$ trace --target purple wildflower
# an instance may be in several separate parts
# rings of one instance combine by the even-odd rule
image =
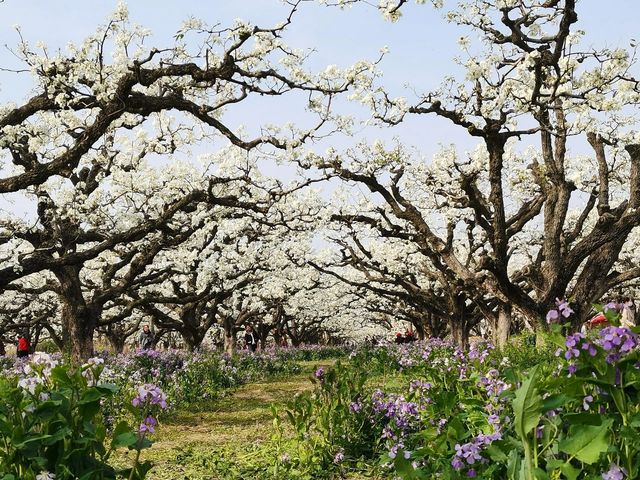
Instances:
[[[626,475],[626,471],[614,463],[611,463],[610,468],[608,471],[602,473],[602,480],[623,480]]]
[[[615,363],[621,358],[622,354],[625,354],[635,349],[639,342],[639,336],[629,329],[624,327],[609,326],[602,329],[599,333],[600,338],[599,342],[604,350],[608,352],[606,359],[607,363]]]
[[[133,406],[137,407],[145,404],[152,405],[159,405],[163,410],[167,408],[166,396],[162,390],[158,386],[151,384],[144,384],[146,385],[139,386],[137,390],[138,392],[137,396],[132,401]]]
[[[557,308],[560,313],[564,318],[568,318],[574,311],[570,308],[569,303],[565,300],[561,300],[557,298],[555,299]]]
[[[149,415],[144,420],[142,424],[141,422],[139,429],[139,433],[154,433],[155,431],[155,427],[157,424],[157,422],[153,416]]]

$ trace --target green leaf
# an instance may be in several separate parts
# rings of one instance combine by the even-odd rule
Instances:
[[[104,383],[97,385],[95,388],[100,391],[107,394],[112,394],[116,393],[121,389],[117,385],[108,383]]]
[[[117,425],[113,433],[113,437],[111,443],[111,448],[128,447],[134,445],[137,440],[137,437],[130,427],[125,421],[120,421]]]
[[[67,373],[65,366],[57,366],[52,369],[50,376],[54,383],[60,385],[70,387],[73,383],[71,379]]]
[[[153,466],[153,464],[149,461],[145,461],[138,464],[136,470],[134,478],[142,480],[146,478],[147,473],[150,471]]]
[[[103,392],[96,388],[92,388],[85,390],[82,394],[78,403],[81,405],[95,402],[100,399],[104,396]]]
[[[416,478],[415,471],[410,460],[404,458],[404,452],[401,450],[399,450],[394,462],[394,466],[397,473],[405,480],[412,480]]]
[[[547,411],[556,409],[564,405],[571,398],[563,394],[559,395],[552,395],[543,400],[542,404],[543,408],[543,411]]]
[[[550,477],[548,475],[545,471],[538,467],[535,467],[533,471],[535,480],[549,480]]]
[[[552,459],[547,462],[547,471],[552,477],[556,478],[553,474],[559,470],[568,480],[576,480],[578,475],[583,471],[573,466],[568,462],[555,458],[557,459]]]
[[[609,444],[608,439],[609,433],[609,429],[613,422],[613,419],[607,419],[600,426],[582,425],[570,430],[571,436],[565,439],[559,443],[559,449],[585,463],[590,464],[595,463],[599,458],[601,453],[606,451]]]
[[[528,379],[523,381],[522,385],[515,393],[515,398],[513,402],[513,406],[515,419],[515,429],[517,434],[524,440],[529,432],[533,430],[538,424],[541,416],[542,408],[542,400],[539,394],[536,386],[538,373],[538,367],[537,365],[531,369]]]
[[[573,466],[569,463],[568,462],[563,464],[560,468],[560,470],[567,479],[568,480],[576,480],[578,476],[581,472],[581,469],[579,469]]]
[[[22,449],[29,446],[34,443],[42,442],[50,438],[51,436],[52,435],[48,435],[44,434],[46,435],[40,435],[33,437],[31,437],[21,442],[17,443],[14,444],[15,448],[18,449]]]
[[[132,432],[127,432],[113,437],[111,444],[112,448],[126,447],[130,447],[134,445],[137,441],[137,436]]]
[[[583,412],[577,413],[568,413],[563,415],[563,420],[567,423],[571,425],[589,425],[598,426],[602,425],[603,416],[599,414],[595,413]]]
[[[521,471],[522,464],[521,457],[518,450],[514,449],[510,451],[507,467],[508,479],[518,479]]]
[[[507,455],[505,454],[503,450],[499,447],[498,442],[494,442],[486,447],[486,451],[490,458],[495,462],[503,463],[507,463],[508,459]]]

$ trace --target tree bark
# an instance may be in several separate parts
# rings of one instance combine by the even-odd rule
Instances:
[[[450,323],[451,334],[454,341],[459,348],[463,350],[467,349],[469,342],[468,330],[464,321],[455,321]]]
[[[235,332],[235,326],[233,320],[228,317],[223,320],[224,338],[224,350],[226,354],[232,355],[235,351],[237,347],[236,337]]]
[[[494,344],[501,349],[505,347],[508,341],[511,326],[512,314],[512,309],[511,305],[505,304],[499,305],[497,320],[494,325],[493,338]]]
[[[82,287],[80,279],[80,266],[68,265],[54,272],[60,283],[60,300],[62,305],[61,314],[63,324],[67,330],[66,335],[69,340],[68,347],[73,362],[80,362],[89,358],[93,355],[93,337],[97,322],[96,316],[88,306],[82,293]]]
[[[126,342],[126,337],[119,335],[106,335],[107,340],[116,354],[122,353],[124,349],[124,346]]]

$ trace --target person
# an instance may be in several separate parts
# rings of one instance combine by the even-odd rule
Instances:
[[[590,319],[582,326],[581,331],[582,333],[586,333],[586,331],[596,328],[603,328],[611,325],[610,324],[606,317],[604,313],[600,312]]]
[[[288,341],[286,335],[282,330],[278,330],[277,333],[279,340],[279,347],[284,348],[288,348]]]
[[[139,339],[139,347],[144,350],[153,349],[154,335],[150,328],[148,324],[143,325],[143,330],[140,334]]]
[[[621,327],[632,328],[636,326],[635,319],[635,304],[632,298],[626,297],[624,300],[622,306],[621,323]]]
[[[25,334],[20,334],[18,339],[17,352],[17,357],[22,358],[27,357],[29,354],[30,344]]]
[[[398,332],[397,334],[396,332],[395,343],[398,344],[403,344],[405,340],[400,332]]]
[[[256,336],[251,325],[247,325],[245,329],[245,344],[247,348],[253,352],[255,352],[257,348],[258,341]]]
[[[416,341],[416,337],[412,329],[407,329],[405,333],[405,343],[410,343]]]

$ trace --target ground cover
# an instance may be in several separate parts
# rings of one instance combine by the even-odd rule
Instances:
[[[152,480],[171,480],[178,479],[201,480],[214,480],[248,478],[274,478],[268,467],[273,464],[273,456],[277,454],[273,442],[273,422],[272,405],[282,407],[298,393],[311,390],[313,385],[309,377],[319,368],[329,368],[336,360],[302,361],[302,373],[243,385],[228,396],[199,411],[178,410],[157,428],[157,440],[145,456],[155,464],[148,477]],[[128,454],[119,459],[124,465],[129,461]]]
[[[318,356],[310,362],[268,355],[228,357],[207,356],[194,364],[180,364],[178,355],[144,355],[140,360],[169,389],[176,383],[194,387],[209,380],[215,394],[198,397],[189,389],[168,390],[167,396],[156,385],[144,384],[133,389],[133,398],[126,382],[120,385],[105,383],[100,375],[119,363],[95,359],[80,367],[38,354],[26,364],[17,364],[4,375],[0,413],[4,445],[0,444],[3,480],[51,480],[42,473],[53,466],[56,480],[130,478],[209,480],[251,479],[322,480],[362,478],[416,480],[428,479],[505,478],[517,480],[598,478],[618,480],[637,477],[640,466],[640,336],[634,330],[613,326],[585,333],[566,333],[568,326],[554,325],[541,341],[521,337],[501,351],[482,341],[463,351],[449,341],[434,339],[402,345],[364,346],[334,361]],[[222,386],[229,378],[222,371],[244,381]],[[108,373],[105,378],[126,378]]]

